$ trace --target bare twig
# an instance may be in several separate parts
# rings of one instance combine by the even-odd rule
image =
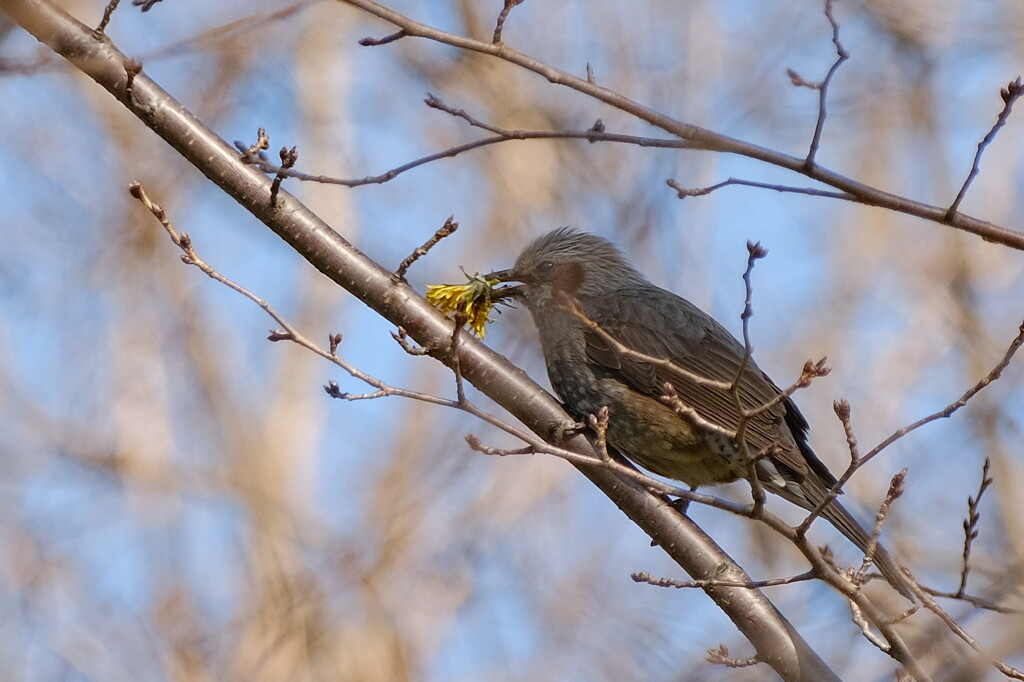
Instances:
[[[742,381],[750,363],[753,350],[749,332],[749,320],[753,316],[752,295],[752,281],[751,274],[756,261],[767,256],[768,252],[761,244],[748,241],[746,245],[748,252],[747,264],[742,278],[744,282],[745,290],[744,305],[741,318],[744,352],[730,387],[729,392],[737,411],[741,416],[734,441],[747,462],[747,479],[750,486],[755,512],[760,513],[766,501],[765,491],[757,473],[755,457],[750,456],[745,437],[747,427],[751,418],[747,415],[741,392]]]
[[[730,657],[728,647],[724,644],[720,644],[717,648],[707,650],[708,655],[706,659],[709,663],[721,665],[730,668],[741,668],[750,667],[762,663],[757,656],[744,659],[734,659]]]
[[[484,444],[473,433],[467,433],[464,437],[470,448],[483,454],[500,456],[517,455],[536,454],[536,450],[532,446],[528,446],[517,449],[501,449],[488,446]]]
[[[378,46],[385,45],[405,37],[408,35],[403,29],[378,39],[370,37],[365,37],[359,40],[358,44],[362,46]]]
[[[922,586],[922,590],[931,596],[959,600],[985,610],[1007,614],[1019,614],[1024,613],[1024,609],[1009,607],[999,604],[988,599],[965,593],[961,594],[950,591],[941,591]]]
[[[290,341],[334,363],[355,378],[375,388],[376,392],[360,395],[354,395],[342,392],[335,382],[329,382],[324,389],[332,397],[354,400],[368,399],[385,396],[398,396],[464,411],[528,444],[529,448],[522,451],[510,451],[503,454],[524,454],[528,452],[550,452],[575,463],[601,464],[603,460],[582,455],[550,445],[531,432],[520,429],[480,409],[465,396],[461,386],[463,382],[459,368],[456,352],[461,325],[457,323],[453,329],[450,349],[455,356],[453,361],[457,379],[458,398],[453,400],[406,389],[393,387],[346,362],[336,353],[342,337],[339,333],[329,336],[329,350],[323,348],[306,338],[264,300],[219,273],[197,255],[188,236],[175,230],[161,207],[151,201],[139,182],[132,182],[129,187],[131,195],[140,201],[160,222],[174,243],[184,251],[183,262],[197,267],[210,277],[241,294],[261,307],[283,330],[270,333],[270,339]],[[689,495],[692,500],[711,503],[714,498],[671,487],[608,458],[609,466],[668,494],[681,497]],[[404,348],[408,345],[401,327],[395,337]],[[725,508],[741,506],[721,500]],[[411,349],[412,354],[419,355],[418,349]]]
[[[454,233],[459,228],[459,223],[454,220],[454,216],[449,216],[442,227],[437,230],[424,244],[417,248],[407,257],[401,262],[395,272],[395,278],[399,280],[405,280],[405,275],[409,267],[417,260],[428,253],[438,242]]]
[[[815,128],[805,162],[805,167],[809,169],[814,167],[815,159],[819,147],[827,112],[826,108],[828,89],[835,74],[843,62],[849,58],[849,54],[845,49],[840,40],[839,33],[840,27],[833,14],[833,0],[825,0],[824,13],[832,28],[832,41],[836,49],[837,58],[827,73],[825,78],[817,89],[819,96],[819,110]]]
[[[112,17],[113,13],[119,4],[120,0],[110,0],[105,7],[101,20],[95,31],[98,34],[103,34]]]
[[[669,382],[665,382],[662,387],[663,392],[659,399],[674,410],[677,414],[683,417],[699,428],[723,437],[731,441],[737,441],[737,432],[705,419],[693,406],[684,402],[679,396],[673,385]]]
[[[968,496],[968,517],[963,521],[964,536],[964,543],[962,555],[963,562],[962,566],[959,586],[955,595],[959,599],[965,592],[970,566],[969,562],[973,540],[978,536],[978,523],[980,519],[979,507],[981,499],[988,487],[993,483],[993,479],[989,476],[990,470],[990,459],[986,457],[982,470],[981,481],[976,496]]]
[[[1004,105],[995,123],[986,136],[979,142],[969,175],[946,213],[946,220],[951,222],[957,215],[959,206],[980,170],[980,160],[983,153],[993,140],[1000,129],[1005,125],[1012,110],[1013,105],[1024,93],[1024,87],[1020,76],[1003,88],[1000,92]]]
[[[787,76],[795,87],[802,87],[814,90],[821,90],[821,82],[809,81],[805,79],[797,72],[791,68],[787,68],[786,73]]]
[[[240,161],[246,164],[256,164],[265,156],[261,153],[269,148],[269,138],[264,127],[259,127],[257,133],[257,141],[248,147],[238,141],[234,143],[236,148],[238,148],[242,153]]]
[[[746,267],[742,277],[745,287],[744,307],[741,316],[742,332],[744,347],[744,353],[732,383],[732,389],[735,399],[739,401],[738,387],[748,367],[753,352],[749,331],[749,320],[753,316],[752,297],[752,282],[751,273],[757,260],[767,257],[769,251],[758,242],[747,241],[748,258]],[[738,402],[737,407],[741,412],[744,406]]]
[[[352,394],[341,391],[339,386],[335,381],[331,380],[324,387],[325,391],[331,398],[342,399],[350,401],[373,399],[390,396],[394,394],[382,389],[369,393],[363,394]]]
[[[859,448],[857,439],[852,425],[851,412],[851,407],[848,401],[844,399],[841,399],[833,402],[834,411],[842,423],[852,463],[856,463],[859,459]]]
[[[602,133],[593,129],[585,131],[557,131],[515,130],[484,139],[458,145],[436,153],[428,155],[389,170],[383,173],[356,179],[339,178],[327,175],[318,175],[282,168],[264,159],[248,161],[267,173],[275,174],[280,173],[286,176],[300,181],[354,187],[376,184],[383,184],[408,171],[442,159],[455,157],[465,152],[492,145],[517,140],[585,140],[589,142],[606,142],[635,145],[640,147],[672,149],[694,149],[695,145],[686,141],[643,137],[609,133]]]
[[[848,603],[850,607],[852,620],[858,627],[866,640],[883,652],[890,653],[890,644],[880,638],[871,630],[870,625],[860,605],[851,600]]]
[[[396,332],[392,332],[392,336],[402,349],[411,356],[422,356],[431,354],[435,349],[425,347],[415,346],[408,340],[407,330],[403,327],[399,326]]]
[[[505,22],[512,8],[523,3],[525,0],[505,0],[503,8],[499,14],[497,19],[495,28],[492,37],[492,43],[497,44],[502,42],[502,34]]]
[[[272,183],[270,191],[270,205],[276,208],[279,190],[283,181],[286,176],[282,171],[292,168],[298,159],[297,149],[294,146],[290,149],[283,147],[281,148],[279,154],[281,161],[281,165],[280,170],[275,177]]]
[[[720,587],[734,587],[756,589],[765,587],[787,585],[817,579],[817,575],[811,570],[794,576],[755,581],[740,582],[714,579],[681,581],[665,578],[657,578],[646,572],[638,572],[631,575],[633,582],[643,583],[658,587],[670,587],[678,589],[691,588],[703,588],[715,586]]]
[[[866,572],[874,562],[874,558],[879,546],[878,541],[884,524],[893,503],[897,499],[903,494],[907,468],[896,473],[892,478],[886,495],[878,510],[860,568],[854,573],[853,580],[855,584],[863,584]]]
[[[849,193],[798,187],[758,182],[731,177],[717,184],[701,188],[685,188],[673,179],[666,180],[666,184],[677,192],[677,197],[681,199],[708,195],[714,191],[731,185],[744,186],[771,190],[784,193],[793,193],[830,198],[858,203],[863,203],[863,199]]]

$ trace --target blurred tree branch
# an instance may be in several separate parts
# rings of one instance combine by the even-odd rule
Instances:
[[[492,56],[538,74],[554,84],[567,87],[620,110],[693,144],[695,149],[732,153],[760,161],[801,174],[853,196],[861,203],[915,216],[946,225],[981,236],[985,240],[1024,250],[1024,234],[938,206],[930,205],[893,194],[851,179],[814,163],[816,147],[812,146],[807,158],[799,158],[723,135],[702,127],[674,119],[612,90],[598,85],[590,78],[581,78],[550,66],[510,47],[504,42],[488,42],[446,32],[416,21],[407,16],[370,0],[339,0],[380,18],[400,28],[405,37],[419,37],[469,51]],[[824,118],[822,113],[814,134],[817,141]],[[842,61],[840,52],[840,59],[834,64],[830,76]]]

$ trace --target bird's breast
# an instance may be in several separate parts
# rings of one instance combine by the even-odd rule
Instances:
[[[704,431],[660,401],[637,391],[620,381],[605,369],[590,363],[582,350],[563,349],[547,356],[548,371],[552,386],[573,417],[581,422],[604,407],[609,409],[608,441],[615,449],[649,471],[693,485],[704,485],[734,481],[743,470],[744,462],[732,442]]]

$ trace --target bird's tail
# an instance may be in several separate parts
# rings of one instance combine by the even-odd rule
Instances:
[[[870,540],[870,536],[844,507],[837,501],[833,500],[822,512],[822,516],[826,519],[849,539],[863,552],[867,553]],[[876,542],[875,549],[873,555],[873,561],[885,579],[903,596],[912,601],[917,601],[908,585],[908,579],[887,551],[881,544]]]
[[[866,553],[870,542],[870,535],[856,519],[836,500],[832,500],[820,514],[862,551]],[[894,589],[909,600],[917,602],[910,588],[908,578],[880,543],[876,543],[872,560],[882,575]],[[823,482],[811,472],[799,485],[800,495],[795,494],[793,484],[788,485],[786,491],[774,490],[784,497],[806,509],[813,510],[826,497],[827,489]]]

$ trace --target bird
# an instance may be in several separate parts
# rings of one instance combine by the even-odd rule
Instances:
[[[567,226],[538,237],[523,250],[511,268],[483,275],[487,279],[510,285],[496,290],[498,298],[522,303],[534,318],[550,383],[570,416],[582,424],[605,408],[607,412],[606,442],[612,449],[652,473],[696,487],[726,483],[749,477],[749,458],[736,440],[742,417],[731,385],[738,381],[738,396],[746,411],[774,402],[772,406],[747,419],[743,440],[755,459],[755,473],[763,488],[804,509],[815,510],[838,480],[808,445],[809,424],[790,397],[780,398],[782,391],[754,362],[744,345],[711,316],[681,296],[653,284],[627,260],[614,244],[599,236]],[[863,552],[868,552],[870,534],[834,497],[820,514]],[[887,551],[876,543],[873,562],[897,591],[913,601],[905,577]]]

